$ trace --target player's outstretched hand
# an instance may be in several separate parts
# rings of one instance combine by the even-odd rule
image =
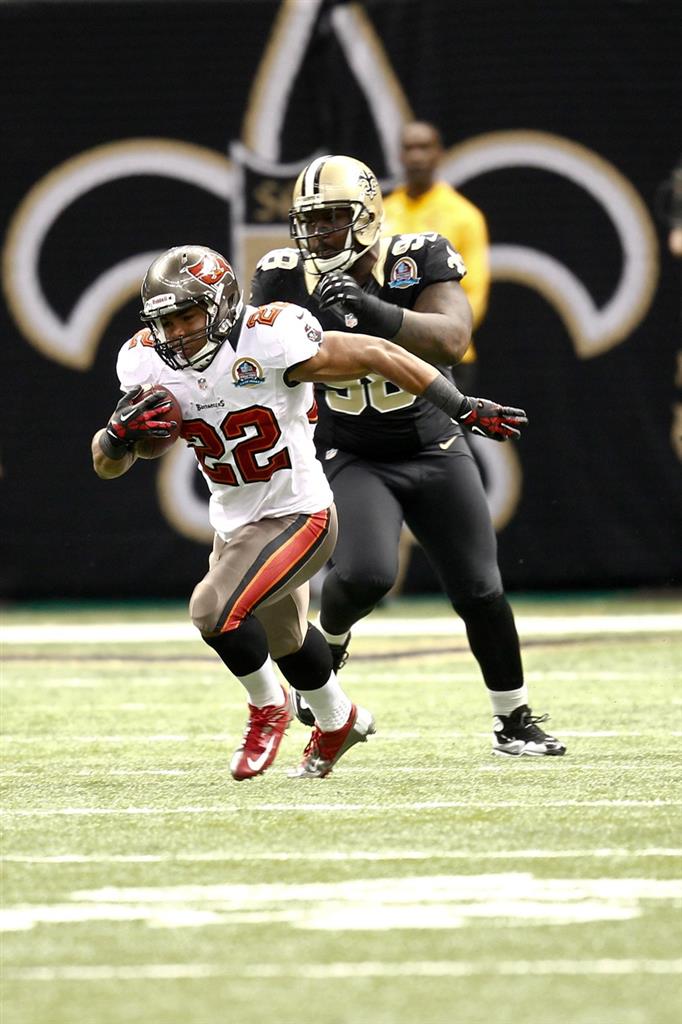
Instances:
[[[490,400],[472,397],[466,397],[471,408],[458,416],[458,420],[464,428],[473,433],[502,442],[510,438],[520,438],[520,432],[518,428],[528,422],[525,410],[512,407],[502,406]]]
[[[143,387],[139,385],[126,392],[117,405],[106,427],[105,435],[107,440],[104,447],[114,450],[129,450],[135,442],[152,437],[164,438],[169,437],[173,423],[162,418],[171,408],[170,404],[160,393],[154,392],[142,397]]]

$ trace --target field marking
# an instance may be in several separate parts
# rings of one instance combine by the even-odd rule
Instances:
[[[31,809],[9,809],[0,811],[0,818],[72,816],[138,816],[153,815],[250,813],[303,811],[307,812],[338,813],[378,812],[412,810],[419,811],[450,809],[482,809],[487,810],[526,807],[530,808],[607,807],[627,807],[652,809],[682,806],[682,800],[655,799],[650,801],[629,799],[557,800],[534,802],[524,797],[517,800],[503,801],[443,801],[372,803],[316,803],[310,804],[298,802],[280,803],[227,804],[207,806],[188,806],[168,808],[158,807],[128,807],[124,808],[78,807]]]
[[[12,645],[18,644],[34,646],[49,644],[128,644],[144,642],[199,642],[198,632],[190,622],[177,620],[173,622],[123,622],[68,624],[32,624],[4,625],[0,628],[0,642]],[[520,615],[515,618],[521,636],[568,636],[578,634],[601,634],[682,632],[682,613],[658,613],[638,615],[625,614],[619,615],[528,616]],[[464,622],[454,614],[450,617],[365,619],[355,624],[352,631],[356,637],[465,636]]]
[[[47,982],[66,981],[80,982],[196,979],[218,977],[261,979],[280,978],[299,978],[308,980],[409,977],[465,977],[481,975],[490,976],[550,976],[571,975],[582,976],[679,975],[682,971],[682,959],[659,960],[647,959],[601,959],[597,960],[537,960],[484,962],[470,961],[333,962],[329,963],[285,965],[274,964],[238,966],[234,964],[182,963],[117,966],[113,965],[71,965],[6,968],[3,973],[7,981]]]
[[[87,778],[93,780],[110,778],[141,777],[195,777],[200,773],[208,771],[221,773],[224,769],[221,765],[208,768],[204,765],[186,769],[133,769],[79,768],[72,771],[67,764],[59,768],[60,779]],[[567,761],[562,761],[560,771],[599,773],[605,774],[630,771],[642,774],[654,768],[660,771],[662,766],[655,757],[642,762],[619,762],[591,763]],[[517,771],[525,769],[530,772],[551,771],[559,770],[556,762],[550,759],[534,760],[529,758],[510,761],[499,759],[493,764],[467,766],[467,772],[501,773],[506,770]],[[414,765],[392,765],[384,761],[384,773],[386,777],[401,775],[422,777],[426,775],[436,776],[449,775],[452,769],[447,765],[432,766]],[[45,778],[45,768],[17,768],[13,769],[0,769],[0,779]],[[376,767],[344,764],[344,775],[376,775]],[[665,769],[670,772],[677,771],[680,763],[666,759]]]
[[[446,874],[350,879],[328,882],[180,884],[155,886],[107,886],[71,892],[66,900],[47,904],[27,903],[5,906],[0,912],[1,931],[28,931],[40,924],[64,925],[98,921],[141,922],[153,928],[282,925],[304,930],[323,931],[452,930],[494,921],[496,925],[516,928],[526,926],[584,924],[599,921],[631,921],[682,899],[682,880],[635,877],[543,878],[524,870],[498,873],[456,875]]]
[[[682,858],[682,848],[652,848],[643,849],[609,848],[566,850],[548,850],[536,849],[493,851],[476,851],[472,849],[453,851],[433,850],[367,851],[320,851],[313,853],[270,852],[266,853],[248,852],[229,853],[220,851],[188,854],[148,854],[96,855],[69,854],[37,856],[16,854],[0,856],[0,863],[67,865],[74,864],[111,864],[244,863],[245,857],[250,861],[269,862],[384,862],[450,860],[472,860],[547,859]]]
[[[565,682],[575,683],[583,678],[592,682],[631,682],[642,678],[642,667],[637,669],[620,671],[580,669],[571,671],[557,670],[524,672],[528,684],[543,683],[547,684]],[[62,679],[46,679],[30,680],[22,677],[3,681],[2,689],[29,690],[33,692],[37,689],[111,689],[112,679],[105,674],[95,677],[69,677]],[[192,682],[184,684],[168,677],[139,679],[129,684],[132,690],[171,687],[179,690],[184,686],[193,690],[198,685],[208,688],[223,688],[225,680],[224,671],[220,663],[215,662],[215,677],[203,679],[192,678]],[[420,683],[442,683],[449,684],[478,682],[475,668],[461,672],[445,668],[437,671],[419,671]],[[370,670],[371,674],[368,679],[366,663],[362,667],[349,664],[343,676],[360,676],[368,686],[396,685],[396,672]],[[136,710],[159,707],[153,703],[98,705],[98,709],[107,708]],[[54,710],[54,704],[38,705],[31,703],[32,710],[43,708]],[[221,708],[243,706],[234,701],[227,705],[221,698]],[[184,707],[187,702],[178,701],[163,706]],[[682,699],[673,698],[671,704],[682,704]]]
[[[67,733],[5,734],[0,737],[5,743],[46,743],[52,740],[73,743],[110,743],[114,744],[133,743],[200,743],[209,742],[228,743],[235,742],[238,736],[237,731],[233,733],[203,734],[84,734],[71,735]],[[560,730],[562,738],[638,738],[654,736],[682,737],[682,729],[666,729],[656,722],[650,730]],[[428,729],[428,737],[433,740],[490,738],[491,731],[471,733],[458,730]],[[389,729],[380,731],[373,743],[380,741],[400,742],[424,737],[424,730],[401,730]],[[301,743],[306,740],[306,731],[300,733]]]

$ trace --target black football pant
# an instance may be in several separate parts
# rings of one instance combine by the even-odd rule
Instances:
[[[331,459],[323,459],[323,466],[332,487],[339,519],[339,535],[330,570],[324,581],[321,596],[321,624],[328,633],[342,634],[370,612],[393,586],[398,570],[399,537],[404,520],[425,552],[453,607],[464,621],[471,650],[477,660],[488,688],[497,691],[519,688],[524,682],[518,637],[511,608],[505,596],[497,561],[497,542],[479,471],[461,435],[449,447],[443,450],[437,442],[408,460],[389,462],[371,461],[340,451]]]

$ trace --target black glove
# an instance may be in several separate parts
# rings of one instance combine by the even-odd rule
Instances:
[[[106,457],[116,460],[121,459],[137,441],[153,437],[162,438],[170,436],[170,429],[173,423],[159,418],[169,411],[171,406],[162,395],[153,392],[136,402],[144,388],[139,385],[124,393],[99,440],[100,448]]]
[[[457,416],[457,420],[466,429],[473,433],[502,442],[510,438],[520,438],[520,431],[516,428],[528,422],[525,411],[521,409],[502,406],[490,400],[465,396],[465,401],[468,405],[468,409],[463,406]]]
[[[322,311],[338,305],[342,313],[353,314],[357,319],[362,330],[367,333],[390,339],[397,334],[402,324],[404,311],[399,307],[366,293],[349,274],[338,271],[331,271],[323,276],[316,290],[316,294]]]

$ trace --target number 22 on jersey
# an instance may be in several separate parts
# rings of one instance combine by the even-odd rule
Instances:
[[[269,481],[278,470],[291,468],[291,460],[287,446],[258,463],[256,456],[272,450],[281,438],[281,430],[272,409],[256,405],[249,408],[228,413],[218,429],[201,419],[191,419],[183,421],[182,436],[193,449],[204,473],[213,482],[228,486]],[[219,461],[225,456],[226,448],[223,438],[231,441],[241,438],[231,451],[239,476],[230,464]],[[250,433],[249,428],[253,428],[256,433]]]

